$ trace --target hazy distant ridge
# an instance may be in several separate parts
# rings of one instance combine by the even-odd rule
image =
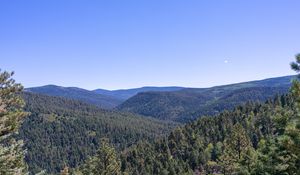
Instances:
[[[141,92],[150,92],[148,91],[157,92],[164,92],[177,91],[185,88],[183,87],[172,86],[170,87],[160,87],[146,86],[148,87],[144,87],[138,88],[129,89],[111,90],[113,91],[103,89],[99,89],[93,90],[95,92],[99,94],[112,96],[113,97],[121,99],[126,100],[131,97]]]
[[[34,93],[43,94],[53,96],[64,97],[66,98],[78,100],[104,108],[112,108],[116,106],[122,102],[120,99],[109,96],[99,94],[92,91],[87,90],[75,87],[64,87],[53,85],[48,85],[39,87],[28,88],[24,90],[30,92]]]

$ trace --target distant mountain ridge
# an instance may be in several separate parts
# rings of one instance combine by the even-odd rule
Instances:
[[[291,84],[291,80],[296,76],[285,76],[283,77],[273,78],[262,80],[233,84],[208,88],[186,88],[178,91],[170,92],[147,92],[139,93],[118,106],[117,109],[160,119],[169,120],[179,122],[186,122],[191,121],[202,115],[214,115],[226,109],[229,110],[234,108],[235,106],[244,104],[248,101],[264,101],[278,94],[282,94],[287,92]]]
[[[227,100],[223,98],[230,93],[234,93],[234,90],[238,90],[247,88],[251,91],[249,88],[260,88],[260,93],[263,91],[267,91],[267,88],[273,88],[272,90],[260,96],[254,95],[259,101],[273,96],[275,92],[282,93],[287,91],[287,87],[291,84],[291,79],[295,76],[283,76],[285,77],[280,77],[234,84],[229,85],[217,86],[209,88],[188,88],[175,86],[163,87],[158,87],[150,86],[138,88],[128,89],[113,90],[97,89],[92,91],[75,87],[65,87],[53,85],[49,85],[38,87],[26,88],[25,91],[53,96],[63,97],[71,99],[78,100],[101,107],[101,108],[123,110],[157,118],[162,118],[167,119],[171,117],[184,115],[184,118],[194,118],[196,114],[206,114],[206,112],[202,113],[196,112],[194,110],[198,111],[200,110],[211,110],[207,108],[203,109],[203,105],[208,106],[215,105],[213,111],[218,111],[224,108],[219,107],[215,107]],[[232,105],[237,103],[237,101],[241,102],[240,100],[228,102]],[[243,95],[245,96],[250,95],[244,90]],[[184,113],[189,109],[189,114]],[[216,100],[223,100],[220,103]],[[245,99],[242,95],[240,99]],[[196,106],[201,104],[201,108]],[[240,91],[237,92],[241,95]],[[190,113],[196,113],[191,115]],[[258,92],[257,89],[254,91]]]
[[[106,95],[118,98],[125,100],[126,100],[135,95],[142,92],[167,92],[176,91],[184,89],[184,87],[173,86],[167,87],[159,87],[149,86],[145,86],[145,87],[129,89],[111,90],[113,91],[102,89],[97,89],[92,91],[102,95]]]
[[[24,122],[20,130],[20,137],[26,142],[25,147],[28,151],[26,159],[29,164],[30,171],[35,172],[39,172],[45,169],[53,173],[58,173],[66,162],[70,167],[75,167],[82,163],[87,157],[94,154],[99,145],[99,138],[108,137],[114,146],[120,150],[128,147],[142,140],[152,141],[156,138],[163,136],[173,128],[178,126],[178,122],[184,123],[192,121],[201,116],[217,114],[224,110],[230,110],[249,101],[264,101],[274,97],[274,95],[286,93],[291,85],[291,80],[295,76],[288,76],[263,80],[206,88],[157,87],[148,87],[124,90],[116,90],[121,94],[126,94],[121,99],[108,94],[106,90],[102,90],[102,94],[91,91],[74,87],[64,87],[52,85],[25,89],[23,96],[26,102],[26,108],[31,114]],[[127,95],[132,97],[122,103]],[[114,110],[100,109],[102,108],[110,108]],[[58,152],[59,156],[54,153]],[[47,147],[51,145],[54,147]]]
[[[155,92],[160,91],[164,92],[169,91],[175,91],[185,89],[182,87],[145,87],[130,89],[113,90],[113,91],[102,89],[97,89],[92,91],[80,88],[74,87],[65,87],[53,85],[45,85],[45,86],[26,88],[25,91],[53,96],[63,97],[71,99],[78,100],[91,104],[95,105],[99,107],[107,109],[111,109],[117,106],[129,98],[141,92],[146,92],[151,91]]]
[[[113,108],[119,104],[122,103],[122,100],[110,96],[104,95],[99,94],[92,91],[87,90],[75,87],[64,87],[53,85],[47,85],[45,86],[38,87],[26,88],[25,91],[26,91],[34,93],[43,94],[53,96],[63,97],[71,99],[78,100],[104,108],[108,109]]]

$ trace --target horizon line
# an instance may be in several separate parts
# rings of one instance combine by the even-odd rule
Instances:
[[[109,91],[113,91],[126,90],[144,88],[174,88],[179,87],[177,88],[194,89],[203,89],[216,87],[223,86],[234,85],[244,83],[248,83],[252,82],[259,81],[267,80],[277,78],[281,78],[293,76],[296,76],[296,74],[294,75],[287,75],[272,77],[268,78],[264,78],[253,80],[236,82],[225,84],[221,84],[212,86],[204,87],[192,87],[182,86],[172,85],[162,86],[148,85],[136,87],[128,88],[109,89],[101,88],[92,89],[88,89],[76,86],[66,86],[55,84],[49,84],[37,86],[25,87],[24,85],[24,89],[36,88],[48,86],[55,86],[65,88],[77,88],[86,90],[91,91],[100,90],[98,89]]]

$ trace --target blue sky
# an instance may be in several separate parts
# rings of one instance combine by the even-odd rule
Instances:
[[[299,0],[253,0],[249,1],[233,0],[134,0],[40,0],[1,0],[0,5],[0,66],[1,70],[16,71],[15,79],[26,87],[54,84],[65,86],[75,86],[90,89],[102,88],[113,89],[147,86],[168,86],[205,87],[293,74],[289,67],[289,63],[294,60],[294,55],[300,51],[300,29]]]

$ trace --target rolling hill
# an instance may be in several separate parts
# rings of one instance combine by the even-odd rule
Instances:
[[[218,86],[210,88],[186,88],[178,91],[170,92],[144,92],[132,97],[117,107],[119,110],[131,112],[159,119],[168,120],[179,122],[186,122],[191,121],[202,115],[214,115],[226,109],[229,110],[234,108],[235,106],[244,104],[248,101],[264,101],[278,94],[282,94],[287,92],[291,84],[291,81],[294,76],[284,76],[286,77],[281,77],[235,84],[222,86]]]
[[[48,173],[57,173],[66,165],[71,167],[75,167],[80,164],[89,156],[94,154],[99,146],[100,139],[104,137],[110,139],[110,142],[119,150],[126,148],[142,140],[146,140],[152,142],[156,138],[166,134],[177,125],[176,123],[164,122],[139,116],[134,114],[108,110],[101,109],[95,106],[78,101],[69,99],[25,92],[23,96],[26,102],[26,111],[31,112],[30,116],[26,118],[19,131],[19,137],[24,141],[27,152],[26,159],[31,173],[36,173],[46,169]]]
[[[122,102],[123,100],[111,96],[99,94],[92,91],[87,90],[75,87],[64,87],[53,85],[46,85],[46,86],[27,88],[26,87],[25,91],[30,92],[48,95],[50,96],[54,96],[63,97],[71,99],[78,100],[91,104],[98,106],[102,108],[106,108],[108,109],[113,108]]]
[[[93,90],[95,92],[102,95],[112,96],[113,97],[124,100],[124,101],[137,94],[143,92],[169,92],[176,91],[184,89],[184,87],[170,86],[172,87],[156,87],[146,86],[148,87],[135,88],[131,89],[127,89],[113,90],[111,91],[103,89],[99,89]]]
[[[53,85],[45,85],[45,86],[26,88],[25,91],[34,93],[43,94],[51,96],[64,97],[70,99],[78,100],[87,103],[95,105],[99,107],[107,109],[111,109],[117,106],[131,97],[141,92],[146,92],[151,91],[156,92],[160,91],[162,92],[175,91],[183,89],[183,87],[146,87],[130,89],[113,90],[113,91],[102,89],[98,89],[91,91],[84,89],[76,87],[65,87]]]
[[[121,164],[124,165],[120,171],[129,174],[191,174],[213,174],[217,175],[230,174],[299,174],[299,129],[295,123],[300,121],[297,116],[296,99],[290,94],[275,97],[274,99],[270,99],[265,103],[250,103],[237,107],[231,111],[224,111],[215,116],[202,117],[190,123],[173,130],[169,136],[162,139],[158,139],[154,144],[145,142],[139,143],[122,152],[121,157]]]

